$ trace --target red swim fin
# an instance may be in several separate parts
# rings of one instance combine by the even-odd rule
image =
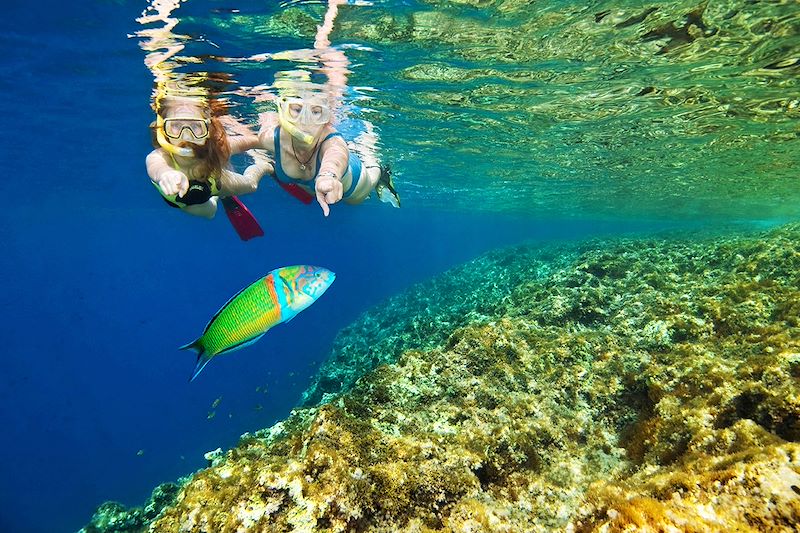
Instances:
[[[255,218],[246,206],[235,196],[227,197],[221,199],[223,205],[226,213],[232,225],[241,239],[245,241],[256,237],[263,236],[264,232]]]
[[[305,204],[309,204],[313,201],[314,196],[300,186],[294,183],[286,183],[282,182],[274,176],[273,177],[278,185],[291,195]]]

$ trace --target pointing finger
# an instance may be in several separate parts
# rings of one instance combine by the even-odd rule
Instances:
[[[322,192],[318,191],[316,197],[317,195],[317,200],[319,204],[323,211],[324,216],[327,217],[329,214],[329,207],[326,201],[325,196]]]

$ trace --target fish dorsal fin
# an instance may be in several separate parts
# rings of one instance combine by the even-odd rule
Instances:
[[[248,285],[240,290],[225,302],[209,320],[204,329],[203,334],[207,332],[213,322],[230,303],[246,290],[256,283],[260,282],[264,278],[260,278],[260,279]]]

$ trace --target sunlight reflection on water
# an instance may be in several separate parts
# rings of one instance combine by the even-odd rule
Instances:
[[[543,6],[515,0],[491,2],[430,0],[425,2],[354,2],[341,6],[331,37],[333,49],[347,56],[350,71],[341,117],[370,120],[382,133],[384,158],[393,164],[398,187],[406,202],[429,208],[520,212],[586,218],[649,217],[673,219],[794,217],[800,197],[795,182],[800,157],[798,84],[800,16],[793,1],[741,5],[729,1],[702,8],[690,2],[598,2],[590,8],[556,1]],[[172,11],[158,48],[149,52],[170,56],[172,72],[220,71],[230,74],[237,86],[225,89],[240,116],[252,123],[265,104],[252,103],[253,88],[268,87],[277,72],[300,66],[320,71],[318,57],[278,52],[308,50],[326,9],[321,2],[287,2],[270,8],[248,2],[234,10],[222,10],[194,1]],[[152,19],[138,37],[152,37]]]

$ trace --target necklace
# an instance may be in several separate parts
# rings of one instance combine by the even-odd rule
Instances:
[[[319,140],[315,143],[309,156],[306,161],[301,161],[296,152],[294,144],[294,138],[292,135],[291,140],[291,144],[293,155],[300,165],[299,166],[302,171],[306,170],[308,164],[313,157],[317,147]]]

